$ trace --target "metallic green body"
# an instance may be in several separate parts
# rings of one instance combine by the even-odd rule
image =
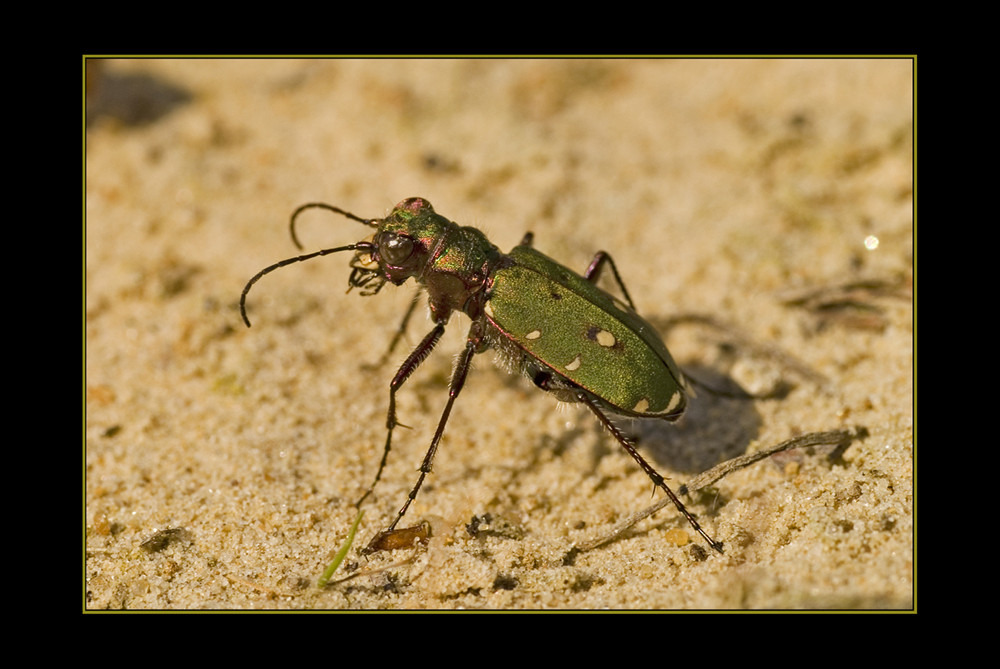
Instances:
[[[686,407],[683,377],[655,329],[626,305],[586,279],[529,246],[520,245],[507,254],[512,264],[495,272],[486,311],[488,320],[514,345],[542,365],[588,392],[621,414],[677,419]]]
[[[261,270],[244,286],[239,309],[247,327],[246,298],[251,287],[264,275],[287,265],[342,251],[354,251],[348,285],[366,295],[376,295],[385,284],[401,285],[412,277],[427,295],[433,327],[403,361],[389,385],[386,438],[382,459],[372,485],[357,503],[358,508],[375,489],[387,461],[395,428],[400,425],[396,416],[396,393],[441,339],[451,314],[460,310],[473,321],[452,373],[448,399],[419,471],[419,477],[391,524],[368,543],[367,552],[394,546],[401,532],[395,529],[417,495],[429,472],[454,404],[462,389],[474,356],[494,347],[509,365],[561,400],[584,403],[708,543],[721,553],[722,545],[711,538],[666,484],[663,477],[637,451],[632,442],[606,414],[677,420],[686,408],[685,381],[655,329],[636,313],[611,257],[600,251],[582,276],[531,248],[531,232],[508,254],[503,254],[477,229],[460,226],[436,213],[428,201],[418,197],[403,200],[384,219],[364,219],[331,205],[313,202],[300,206],[292,216],[290,227],[295,244],[295,219],[301,211],[313,208],[328,209],[376,230],[371,238],[345,246],[324,249],[280,261]],[[603,265],[609,264],[628,305],[596,286]],[[414,299],[390,345],[390,353],[400,339],[418,302]]]

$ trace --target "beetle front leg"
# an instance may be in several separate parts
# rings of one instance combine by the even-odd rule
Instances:
[[[369,371],[379,368],[386,363],[389,358],[406,332],[410,320],[420,301],[423,290],[417,290],[413,297],[409,306],[402,320],[387,349],[377,362],[364,364],[363,363],[362,368]]]
[[[399,424],[396,418],[395,403],[395,396],[397,391],[430,353],[443,334],[445,329],[443,323],[438,323],[432,331],[426,335],[419,345],[414,349],[400,367],[390,384],[390,400],[386,423],[387,435],[382,458],[374,480],[370,487],[358,501],[355,505],[358,509],[368,496],[372,493],[380,478],[387,461],[390,450],[393,430]]]
[[[470,337],[461,356],[457,361],[449,388],[449,398],[442,415],[431,443],[420,467],[420,475],[396,517],[387,529],[376,535],[362,552],[366,554],[374,551],[384,536],[391,534],[416,497],[427,475],[432,470],[432,462],[441,439],[455,401],[463,387],[474,355],[479,344]]]

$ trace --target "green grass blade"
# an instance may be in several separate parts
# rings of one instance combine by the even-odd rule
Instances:
[[[364,512],[360,509],[355,519],[347,536],[344,543],[335,555],[333,560],[319,579],[317,584],[319,588],[324,588],[330,579],[339,567],[347,555],[352,544]]]

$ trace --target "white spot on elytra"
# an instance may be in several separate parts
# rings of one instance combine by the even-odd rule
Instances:
[[[673,411],[680,403],[682,398],[682,394],[680,391],[676,391],[669,402],[667,407],[664,411],[664,413],[668,413]]]
[[[644,413],[648,410],[649,406],[649,402],[646,398],[642,398],[633,408],[634,413]]]
[[[541,332],[537,329],[525,334],[525,338],[529,340],[533,340],[537,339],[541,337]]]
[[[487,301],[484,306],[484,311],[488,317],[493,318],[494,318],[494,314],[491,306],[491,302]]]
[[[616,339],[612,333],[606,330],[601,330],[597,332],[596,337],[597,342],[602,346],[610,348],[614,346],[616,342]]]
[[[578,370],[582,362],[580,354],[577,354],[575,358],[568,364],[565,367],[566,370],[573,371]]]

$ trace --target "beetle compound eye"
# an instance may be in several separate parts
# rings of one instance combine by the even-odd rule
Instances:
[[[412,255],[414,248],[414,240],[410,237],[399,235],[388,235],[379,243],[379,248],[382,259],[390,265],[397,266],[401,265]]]

